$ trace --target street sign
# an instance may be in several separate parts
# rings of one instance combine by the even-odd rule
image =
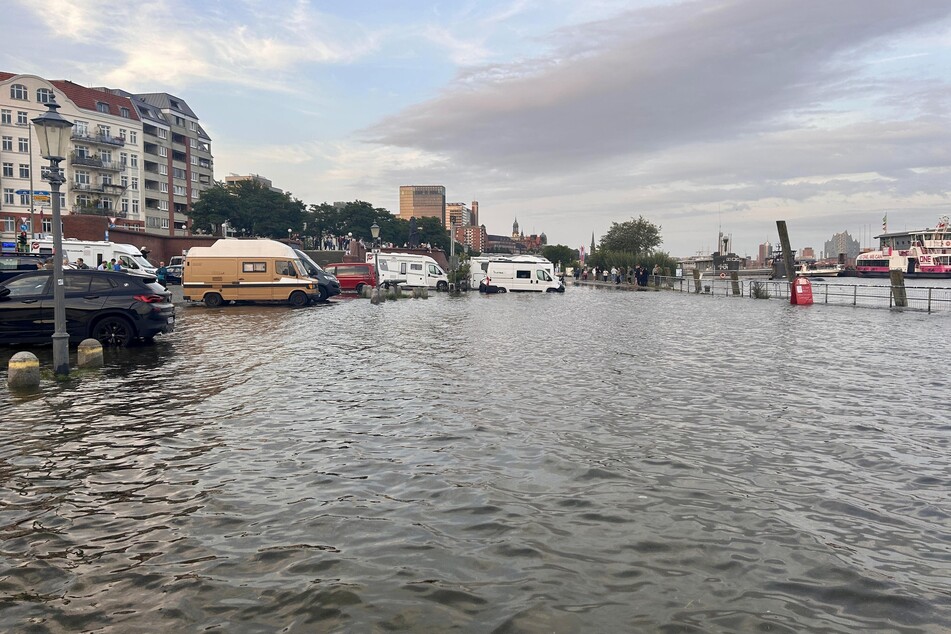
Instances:
[[[50,200],[50,196],[48,195],[43,195],[35,193],[34,192],[33,200],[37,202],[49,202]]]
[[[20,225],[20,230],[23,231],[27,231],[29,225],[23,224]]]
[[[20,189],[21,190],[17,190],[14,192],[18,195],[28,195],[30,194],[30,190]]]
[[[33,190],[34,196],[47,196],[47,197],[51,195],[51,192],[47,190]]]

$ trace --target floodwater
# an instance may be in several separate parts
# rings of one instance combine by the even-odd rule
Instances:
[[[65,385],[46,380],[31,398],[0,391],[0,630],[8,632],[806,632],[947,632],[951,626],[951,433],[948,316],[665,293],[627,293],[570,287],[564,295],[434,296],[373,306],[366,300],[343,299],[301,310],[278,307],[180,308],[178,330],[151,345],[108,354],[106,369],[79,373]]]

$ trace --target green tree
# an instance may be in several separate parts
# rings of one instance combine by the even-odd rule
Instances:
[[[219,233],[224,221],[237,235],[276,238],[287,237],[289,228],[296,234],[302,230],[305,214],[304,204],[287,192],[276,192],[253,181],[242,181],[226,185],[219,183],[202,193],[200,199],[194,204],[190,213],[194,229],[214,234]]]
[[[448,231],[444,226],[439,217],[433,217],[427,216],[416,219],[419,237],[421,243],[429,243],[434,248],[442,248],[448,255],[449,251],[449,240]]]
[[[554,263],[560,262],[563,267],[574,266],[579,258],[579,254],[577,250],[564,245],[545,245],[541,251],[541,255]]]
[[[319,205],[312,204],[307,214],[307,234],[317,239],[324,235],[344,236],[350,234],[357,239],[363,239],[366,244],[370,244],[372,234],[370,228],[375,222],[380,228],[380,238],[382,242],[402,245],[408,238],[409,225],[407,221],[397,218],[384,208],[374,208],[370,203],[358,200],[339,206],[323,203]]]
[[[599,245],[599,250],[612,251],[622,251],[640,255],[650,253],[661,244],[660,227],[646,220],[642,215],[635,219],[621,223],[613,223],[606,234],[602,238]]]

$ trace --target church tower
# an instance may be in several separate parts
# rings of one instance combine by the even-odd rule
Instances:
[[[519,225],[517,221],[517,216],[513,224],[512,237],[514,239],[519,239],[520,236]]]

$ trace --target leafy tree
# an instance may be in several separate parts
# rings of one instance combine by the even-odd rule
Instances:
[[[219,232],[224,221],[237,235],[276,238],[287,237],[287,230],[291,229],[295,233],[301,230],[305,212],[304,204],[286,192],[276,192],[253,181],[242,181],[226,185],[219,183],[202,193],[200,198],[193,206],[190,214],[194,229],[214,234]]]
[[[661,244],[660,227],[646,220],[642,215],[635,219],[621,223],[613,223],[606,234],[602,237],[599,246],[599,250],[612,251],[622,251],[640,255],[645,255],[651,252]]]
[[[420,242],[431,244],[433,248],[442,248],[447,254],[449,251],[449,240],[448,231],[444,226],[438,217],[427,216],[416,219]]]
[[[312,204],[307,215],[307,227],[306,234],[318,239],[323,235],[341,236],[350,234],[357,239],[363,239],[368,245],[372,237],[370,228],[375,222],[380,228],[380,240],[385,243],[390,242],[401,245],[408,240],[409,225],[407,221],[397,218],[384,208],[374,208],[370,203],[357,200],[339,207],[326,203],[318,205]]]
[[[554,263],[561,262],[563,267],[574,266],[579,258],[579,254],[577,250],[564,245],[545,245],[541,251],[541,255]]]

